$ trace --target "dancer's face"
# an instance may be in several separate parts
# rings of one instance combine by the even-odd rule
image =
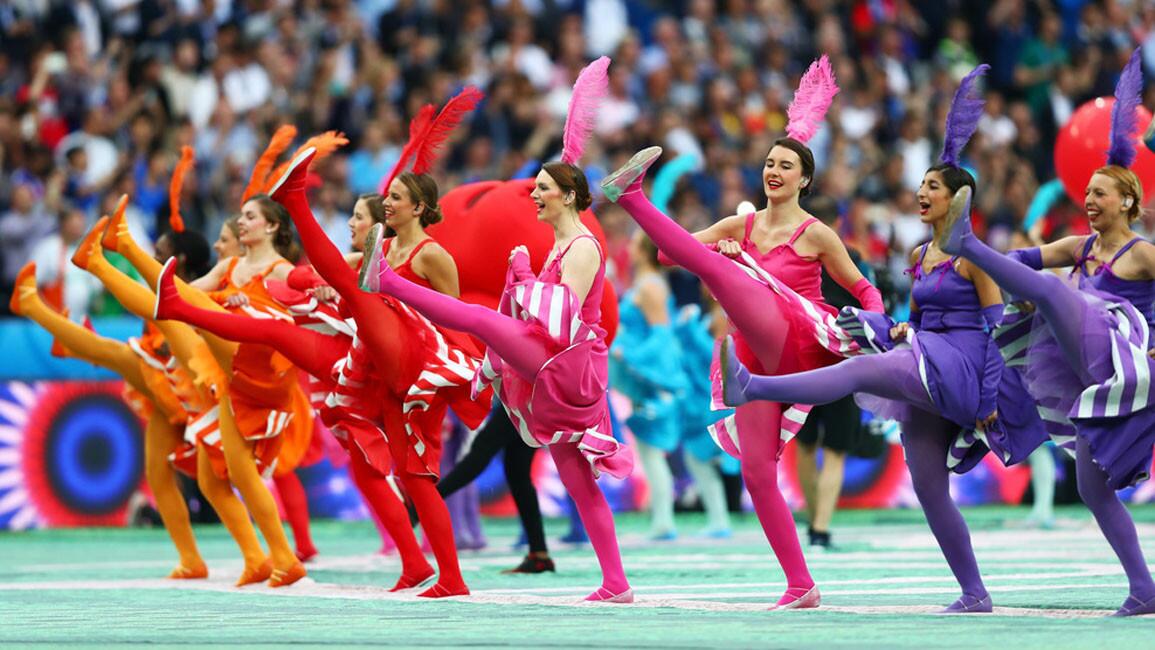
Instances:
[[[916,196],[918,201],[920,218],[923,223],[934,223],[944,218],[948,211],[952,195],[941,173],[937,171],[930,171],[925,174]]]
[[[238,220],[239,240],[242,245],[249,248],[271,241],[279,225],[268,220],[262,212],[259,204],[254,201],[248,201],[242,207],[241,215]]]
[[[363,251],[367,233],[374,223],[368,207],[366,199],[360,199],[356,203],[351,217],[348,222],[352,237],[352,247],[354,251]]]
[[[801,159],[797,153],[790,149],[782,146],[775,146],[770,150],[765,161],[763,173],[764,192],[771,203],[779,203],[791,200],[799,194],[804,182],[807,183],[811,180],[803,176]]]
[[[211,245],[219,260],[241,255],[243,248],[237,236],[228,225],[222,224],[217,240]]]
[[[1101,232],[1109,229],[1121,221],[1126,221],[1124,201],[1130,197],[1126,197],[1120,192],[1114,179],[1102,174],[1094,174],[1085,190],[1084,207],[1092,228],[1097,231]]]
[[[385,214],[385,223],[396,231],[402,226],[419,217],[423,206],[413,201],[410,190],[399,180],[395,179],[391,184],[383,202]]]
[[[535,180],[534,188],[530,196],[537,208],[537,217],[539,221],[554,222],[572,208],[572,193],[567,193],[562,190],[552,176],[543,169],[538,174]]]

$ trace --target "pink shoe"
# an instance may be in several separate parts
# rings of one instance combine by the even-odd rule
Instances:
[[[817,586],[815,585],[800,595],[796,595],[802,588],[789,588],[779,601],[773,606],[768,609],[771,611],[790,609],[807,609],[820,607],[821,601],[821,597]]]
[[[382,242],[384,238],[384,224],[374,223],[367,234],[363,249],[363,256],[359,279],[359,286],[363,291],[377,293],[379,289],[379,280],[380,270],[383,260]]]
[[[628,588],[624,591],[615,595],[605,587],[600,587],[584,599],[585,601],[610,603],[619,604],[629,604],[634,602],[634,593],[632,588]]]

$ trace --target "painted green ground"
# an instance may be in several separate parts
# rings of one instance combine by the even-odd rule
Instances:
[[[824,607],[813,611],[765,612],[784,588],[782,577],[752,516],[738,521],[734,539],[711,543],[692,536],[702,521],[691,516],[681,519],[682,537],[672,544],[647,541],[643,516],[619,517],[625,561],[639,598],[633,606],[583,605],[579,599],[599,583],[592,550],[554,544],[559,573],[533,576],[503,576],[498,571],[515,563],[520,555],[509,549],[516,529],[510,520],[486,520],[490,549],[461,556],[473,597],[434,602],[385,592],[397,575],[396,559],[375,557],[375,531],[370,524],[315,523],[314,535],[323,555],[310,567],[310,579],[287,589],[231,588],[241,568],[228,537],[218,526],[196,531],[214,574],[209,581],[181,582],[163,580],[175,559],[162,530],[75,530],[0,534],[0,648],[22,645],[244,645],[445,647],[700,648],[987,648],[1154,647],[1155,619],[1104,619],[1127,595],[1124,576],[1093,523],[1081,508],[1060,509],[1060,528],[1050,531],[1021,530],[1005,524],[1023,517],[1024,509],[984,508],[967,510],[979,559],[996,604],[995,616],[943,617],[930,614],[958,596],[956,587],[919,513],[906,511],[841,512],[835,522],[836,551],[808,554],[811,570],[821,586]],[[1149,557],[1155,554],[1155,506],[1133,507]],[[554,536],[564,531],[563,521],[546,524]]]

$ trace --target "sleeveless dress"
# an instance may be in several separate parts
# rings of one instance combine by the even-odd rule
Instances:
[[[605,260],[599,245],[600,265],[585,301],[579,304],[576,296],[562,281],[561,263],[573,243],[582,237],[597,241],[592,235],[584,234],[576,238],[535,277],[526,254],[520,251],[511,261],[498,310],[502,314],[531,324],[530,335],[544,342],[553,353],[530,382],[505,366],[497,355],[488,349],[473,382],[475,394],[492,385],[523,440],[532,447],[575,442],[596,476],[604,472],[623,479],[632,471],[634,460],[630,450],[613,438],[607,399],[608,377],[606,334],[600,323],[600,307],[605,279]]]
[[[961,427],[946,459],[948,468],[959,474],[969,471],[991,450],[1006,466],[1021,462],[1046,439],[1046,431],[1019,373],[1005,366],[982,315],[982,307],[974,284],[961,276],[957,270],[958,256],[952,257],[924,272],[923,264],[928,246],[924,245],[917,261],[910,271],[914,277],[911,292],[922,319],[910,342],[924,387],[939,415]],[[845,308],[840,323],[854,317],[877,333],[875,349],[891,349],[896,346],[888,339],[892,323],[885,315]],[[865,394],[857,394],[857,401],[876,416],[903,421],[914,406]],[[976,429],[976,423],[997,410],[998,418],[988,429]]]
[[[242,343],[236,349],[228,391],[237,430],[244,439],[255,442],[253,451],[258,470],[264,475],[293,471],[308,449],[313,430],[313,415],[309,400],[300,386],[296,367],[285,357],[268,346]],[[272,296],[265,285],[265,278],[277,265],[289,263],[281,259],[254,276],[243,286],[236,285],[232,278],[239,258],[234,258],[229,264],[216,293],[219,300],[241,292],[249,298],[250,304],[230,309],[256,319],[290,319],[285,310]],[[219,430],[202,436],[201,441],[209,452],[209,458],[215,473],[223,478],[228,476]]]
[[[1155,319],[1155,280],[1124,280],[1115,275],[1111,266],[1141,238],[1133,238],[1112,258],[1087,275],[1087,262],[1094,259],[1090,251],[1097,235],[1089,236],[1069,278],[1077,284],[1083,303],[1083,337],[1106,342],[1111,354],[1094,354],[1091,346],[1085,347],[1081,364],[1087,376],[1100,378],[1088,384],[1071,368],[1051,331],[1037,311],[1013,306],[995,336],[1008,365],[1019,367],[1053,441],[1073,454],[1076,434],[1087,439],[1093,460],[1108,474],[1110,487],[1118,490],[1149,478],[1155,434],[1155,395],[1150,388],[1155,363],[1149,357],[1151,324]]]
[[[751,350],[741,331],[735,331],[733,337],[736,355],[753,373],[765,375],[785,375],[832,365],[843,358],[842,350],[855,346],[855,342],[835,328],[837,310],[824,302],[821,290],[821,263],[817,258],[809,259],[798,254],[794,247],[796,242],[818,219],[810,217],[802,222],[787,241],[762,254],[751,238],[754,222],[754,213],[746,217],[745,232],[741,244],[743,255],[736,263],[752,277],[766,285],[769,290],[769,299],[779,301],[790,326],[789,341],[785,344],[778,369],[766,370]],[[782,410],[779,453],[803,426],[814,405],[786,404]],[[736,417],[730,415],[708,427],[709,434],[722,449],[736,458],[740,458]],[[711,365],[711,409],[728,410],[722,400],[721,369],[716,352]]]
[[[667,311],[672,322],[662,325],[651,325],[635,302],[638,289],[636,285],[623,294],[619,303],[619,328],[611,349],[609,363],[610,385],[630,399],[633,409],[625,423],[638,440],[667,452],[676,450],[682,439],[682,404],[688,398],[689,380],[685,372],[681,344],[675,333],[675,306],[672,294],[667,297]],[[661,275],[653,275],[639,281],[665,283]]]

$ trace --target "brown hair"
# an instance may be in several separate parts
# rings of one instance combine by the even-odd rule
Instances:
[[[1136,174],[1129,169],[1116,165],[1107,165],[1096,170],[1093,174],[1101,174],[1110,178],[1115,182],[1116,188],[1125,198],[1130,197],[1132,201],[1130,207],[1122,208],[1130,223],[1136,221],[1141,215],[1143,210],[1142,206],[1144,198],[1142,186]]]
[[[574,205],[578,213],[590,207],[592,202],[587,179],[583,171],[577,166],[567,163],[555,161],[546,163],[542,167],[544,171],[550,175],[564,193],[574,192],[575,196]]]
[[[280,255],[291,262],[296,263],[300,253],[296,243],[292,221],[286,208],[266,194],[255,194],[247,202],[256,202],[262,215],[268,222],[276,224],[278,228],[273,235],[273,246]]]
[[[805,144],[798,140],[788,137],[784,137],[776,140],[770,149],[780,146],[789,149],[797,154],[800,158],[802,169],[802,176],[807,179],[806,183],[800,188],[800,196],[808,196],[814,183],[815,163],[813,153]]]
[[[239,224],[239,216],[234,216],[227,219],[223,224],[229,229],[233,236],[239,239],[240,235]]]
[[[376,223],[384,224],[385,220],[385,216],[383,200],[383,195],[376,193],[366,193],[358,196],[357,201],[364,201],[372,221]]]
[[[411,172],[405,172],[398,175],[397,179],[408,189],[411,200],[416,204],[422,204],[424,208],[419,217],[421,226],[425,228],[440,222],[443,218],[438,205],[439,192],[437,184],[431,174],[415,174]]]

